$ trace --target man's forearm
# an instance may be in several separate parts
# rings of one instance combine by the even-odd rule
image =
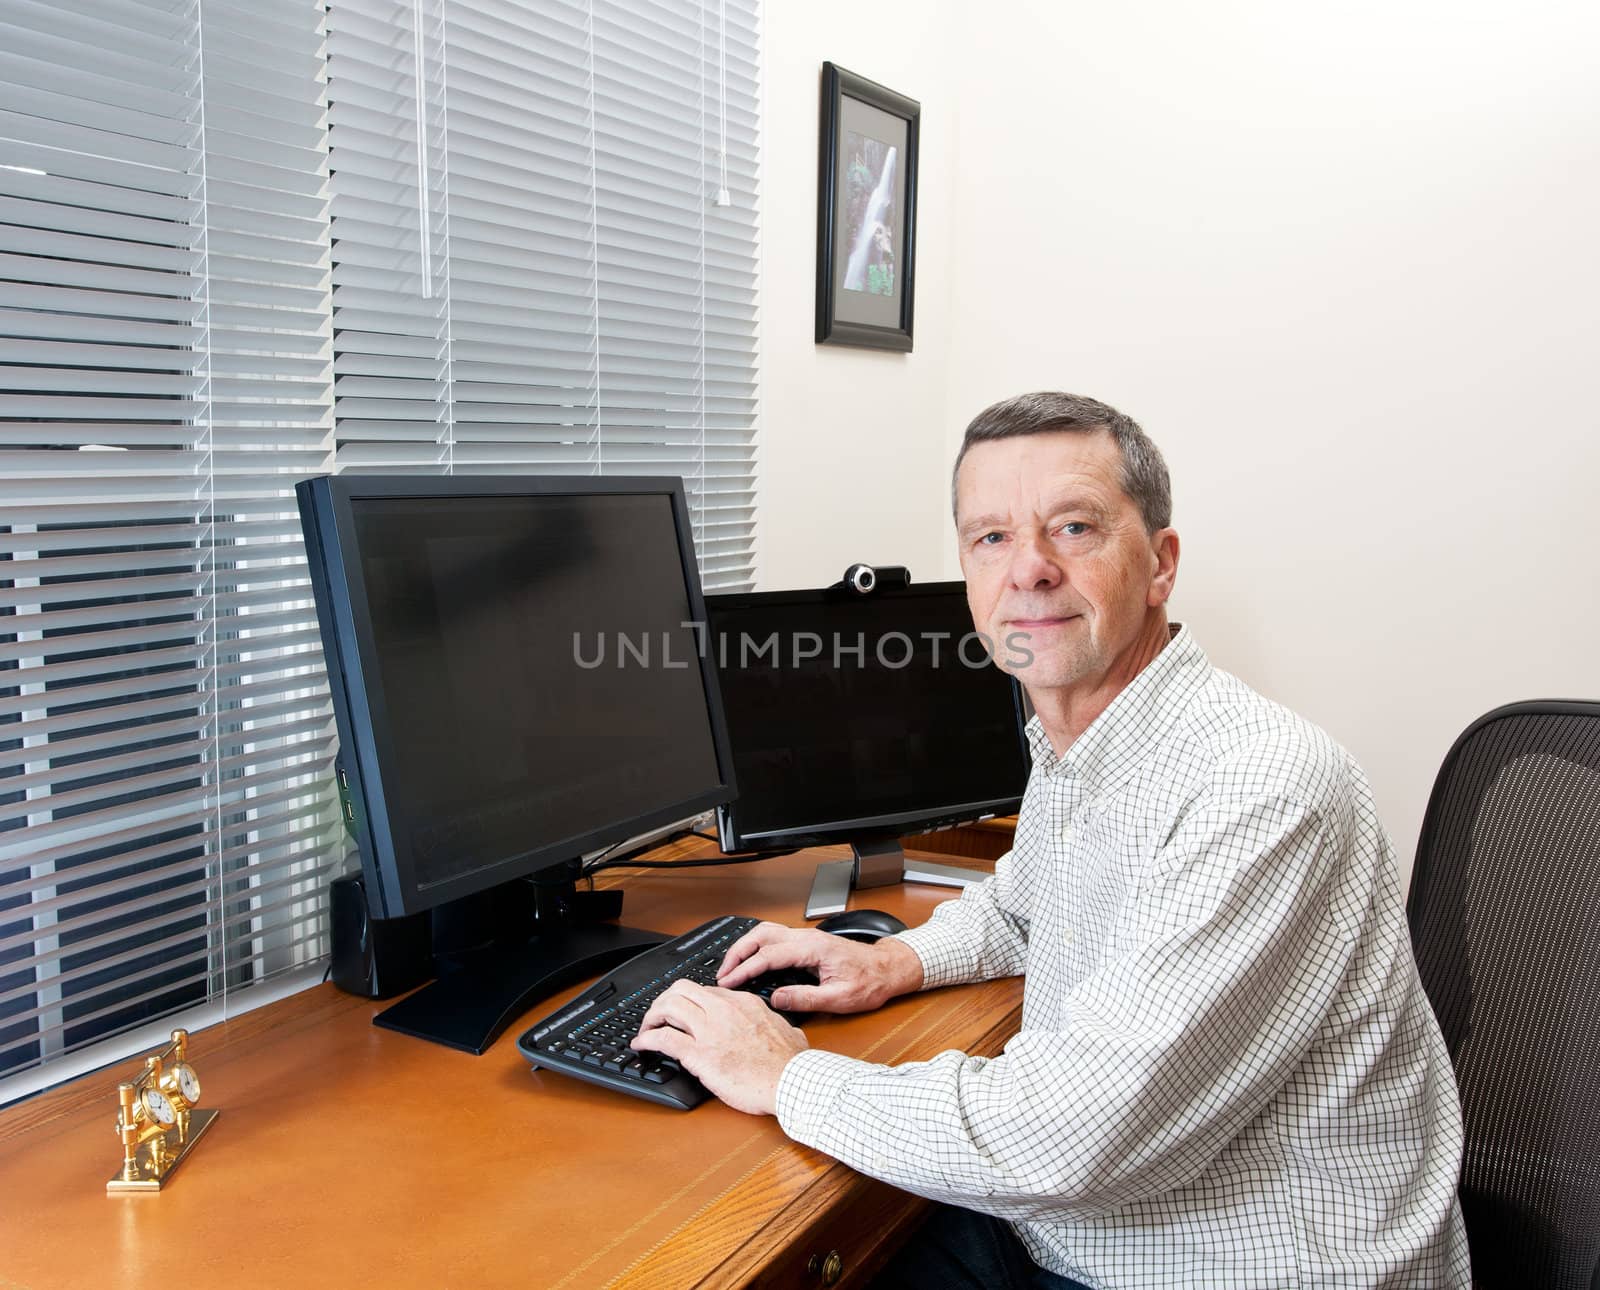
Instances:
[[[995,877],[963,890],[959,898],[938,904],[927,922],[893,938],[917,957],[922,974],[917,989],[1021,974],[1025,965],[1026,926],[1011,910],[1013,898],[1010,855],[997,862]]]

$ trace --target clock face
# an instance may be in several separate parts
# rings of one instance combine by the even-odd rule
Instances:
[[[177,1080],[178,1089],[183,1099],[192,1105],[199,1102],[201,1094],[200,1082],[194,1069],[185,1063],[180,1063],[172,1070]]]
[[[176,1123],[176,1112],[169,1099],[156,1089],[145,1089],[142,1095],[142,1103],[148,1114],[159,1124],[168,1125]]]

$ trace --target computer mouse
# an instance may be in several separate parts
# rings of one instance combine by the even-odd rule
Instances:
[[[872,943],[884,936],[906,931],[906,924],[891,914],[875,909],[853,909],[829,916],[817,924],[818,929],[864,943]]]

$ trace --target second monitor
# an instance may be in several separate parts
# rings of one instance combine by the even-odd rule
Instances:
[[[961,581],[858,592],[849,588],[707,596],[708,645],[719,674],[739,796],[717,813],[721,845],[727,851],[849,843],[854,859],[821,866],[805,914],[813,919],[844,908],[851,889],[907,879],[962,886],[983,876],[973,870],[906,859],[900,836],[1016,810],[1030,767],[1019,687],[991,661],[987,644],[974,630]]]

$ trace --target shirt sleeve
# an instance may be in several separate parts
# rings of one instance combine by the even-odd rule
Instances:
[[[923,989],[1022,974],[1024,969],[1027,938],[1027,917],[1016,884],[1011,851],[997,860],[993,874],[982,882],[963,889],[959,898],[939,904],[927,922],[895,937],[912,948],[921,959],[924,975]]]
[[[787,1134],[862,1171],[920,1195],[1015,1219],[1046,1219],[1106,1211],[1190,1182],[1265,1108],[1309,1050],[1354,951],[1354,935],[1330,914],[1329,895],[1340,850],[1335,834],[1310,807],[1276,798],[1198,810],[1159,853],[1140,890],[1132,930],[1098,967],[1065,994],[1053,1029],[1025,1029],[993,1060],[948,1051],[931,1060],[890,1067],[818,1051],[801,1052],[786,1067],[778,1088],[778,1117]]]

